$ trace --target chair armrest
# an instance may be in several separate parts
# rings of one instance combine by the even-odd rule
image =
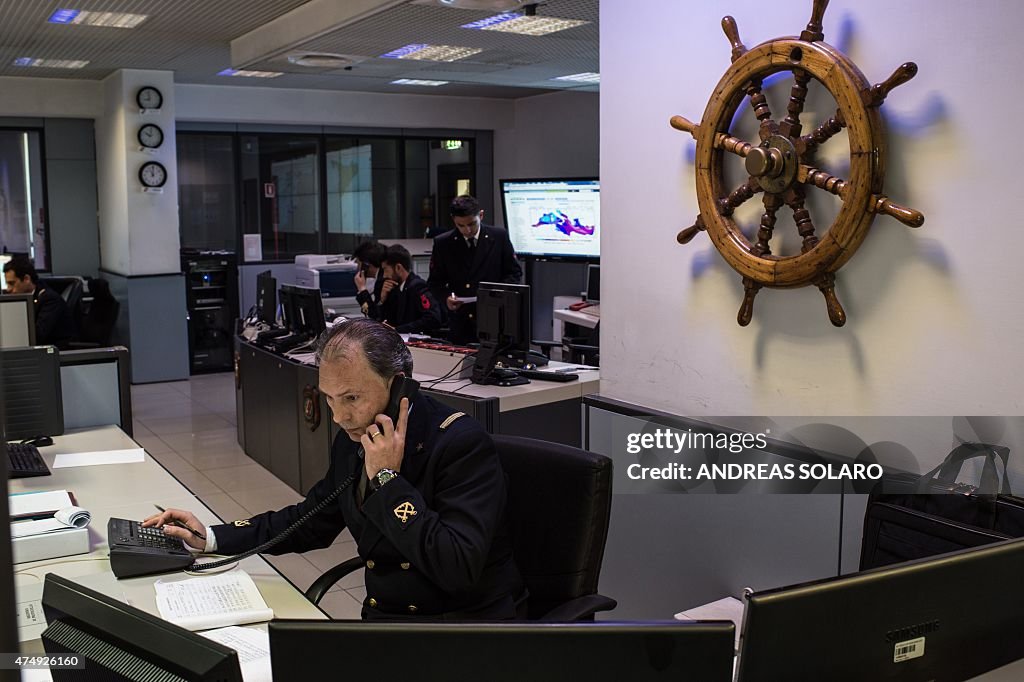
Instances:
[[[363,567],[364,563],[362,559],[357,556],[343,562],[333,567],[316,579],[304,593],[306,598],[314,604],[318,604],[322,598],[333,585],[345,576]]]
[[[595,612],[609,611],[617,607],[617,601],[599,594],[590,594],[575,598],[556,607],[541,617],[539,622],[567,622],[587,620],[594,620]]]

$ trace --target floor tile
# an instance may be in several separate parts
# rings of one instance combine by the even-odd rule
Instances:
[[[303,592],[323,573],[299,554],[287,554],[279,556],[263,555],[265,559],[273,565]]]
[[[243,453],[240,447],[233,451],[213,452],[191,452],[185,451],[177,453],[197,470],[204,471],[212,469],[254,465],[256,462]]]
[[[154,435],[141,435],[137,434],[132,438],[143,447],[152,455],[171,451],[171,448],[161,439]]]
[[[233,499],[228,494],[221,492],[214,492],[197,495],[202,502],[217,514],[224,522],[229,523],[237,519],[248,518],[253,515],[249,511],[242,507]]]
[[[327,548],[309,551],[302,554],[306,559],[320,570],[324,572],[345,561],[356,556],[357,552],[355,543],[335,544]],[[343,578],[337,583],[339,587],[346,589],[363,585],[365,580],[364,571],[360,569]]]
[[[361,614],[362,604],[344,590],[335,590],[327,593],[320,602],[319,606],[334,619],[338,619],[357,620],[361,618]]]
[[[230,493],[261,488],[272,487],[281,482],[275,476],[258,464],[242,466],[212,469],[205,470],[203,473],[212,480],[226,492]]]
[[[301,501],[305,498],[290,488],[285,484],[281,483],[275,486],[237,491],[229,493],[240,505],[248,509],[265,511],[266,510],[277,510]]]
[[[182,473],[196,473],[196,468],[176,453],[172,451],[169,451],[153,454],[153,458],[169,471],[173,474]]]
[[[230,428],[230,424],[220,417],[213,414],[200,414],[192,416],[154,419],[142,419],[143,424],[159,437],[166,434],[187,433]]]
[[[179,453],[194,452],[218,452],[231,451],[238,448],[237,430],[225,422],[223,428],[194,432],[161,434],[161,438],[166,444]]]
[[[361,603],[365,600],[366,596],[366,590],[365,586],[358,586],[344,590],[355,599]]]
[[[188,471],[172,472],[175,477],[195,495],[201,498],[203,494],[218,493],[223,492],[221,488],[203,474],[202,472],[194,471]]]

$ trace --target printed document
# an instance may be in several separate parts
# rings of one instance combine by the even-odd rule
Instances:
[[[157,607],[162,618],[193,631],[267,621],[273,619],[273,611],[267,605],[251,577],[243,571],[234,570],[226,573],[174,581],[160,580],[155,583]]]

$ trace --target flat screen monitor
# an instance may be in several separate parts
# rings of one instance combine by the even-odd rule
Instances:
[[[290,285],[283,285],[280,290],[283,302],[287,299],[286,305],[290,308],[288,319],[289,330],[298,334],[305,334],[313,337],[317,336],[326,329],[326,322],[320,289]]]
[[[597,259],[600,255],[600,203],[599,180],[595,178],[576,179],[510,179],[501,181],[502,195],[506,229],[517,254],[530,257],[568,259]]]
[[[730,682],[732,678],[734,625],[730,622],[446,623],[377,623],[361,621],[298,621],[276,620],[269,624],[272,672],[275,680],[324,680],[337,678],[340,660],[344,662],[345,679],[381,679],[382,665],[389,680],[485,680],[489,682],[523,682],[533,680],[585,680],[589,682]],[[385,659],[367,652],[392,652]]]
[[[64,421],[59,354],[55,346],[35,346],[23,348],[8,349],[0,353],[3,374],[2,383],[5,411],[2,436],[9,441],[59,435],[64,433]]]
[[[525,356],[529,352],[531,336],[531,324],[530,285],[487,282],[480,282],[477,292],[477,321],[478,339],[482,345],[491,344],[499,351],[505,354]]]
[[[1024,657],[1024,540],[1009,541],[806,584],[755,593],[746,604],[738,682],[778,681],[797,682],[852,682],[896,680],[913,682],[965,680]]]
[[[189,680],[195,682],[242,682],[237,652],[232,649],[52,573],[45,577],[42,604],[48,627],[41,636],[47,655],[73,654],[84,660],[84,669],[52,669],[52,679],[56,682],[83,680]]]
[[[36,335],[33,294],[2,294],[0,298],[0,348],[15,348],[36,345]]]
[[[272,325],[276,323],[277,313],[277,300],[276,296],[277,286],[277,281],[270,270],[258,273],[256,281],[257,286],[256,301],[257,314],[259,321]]]
[[[600,302],[600,265],[590,264],[587,271],[587,280],[586,297],[588,302],[596,304]]]

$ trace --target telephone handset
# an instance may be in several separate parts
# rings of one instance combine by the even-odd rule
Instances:
[[[139,522],[112,518],[108,523],[108,541],[110,548],[111,569],[118,578],[182,570],[200,571],[212,569],[231,564],[249,556],[263,552],[287,538],[299,527],[331,503],[353,483],[362,467],[350,475],[326,498],[277,536],[259,546],[241,554],[224,559],[206,563],[194,563],[191,554],[184,549],[178,539],[165,536],[161,530],[154,528],[142,528]],[[411,402],[418,392],[419,382],[401,375],[396,375],[393,379],[389,394],[389,400],[384,412],[397,427],[402,398],[407,397]]]
[[[397,427],[401,404],[401,399],[404,397],[408,398],[411,404],[418,391],[420,384],[413,379],[402,375],[394,375],[390,390],[389,400],[384,412],[392,421],[394,426]]]

